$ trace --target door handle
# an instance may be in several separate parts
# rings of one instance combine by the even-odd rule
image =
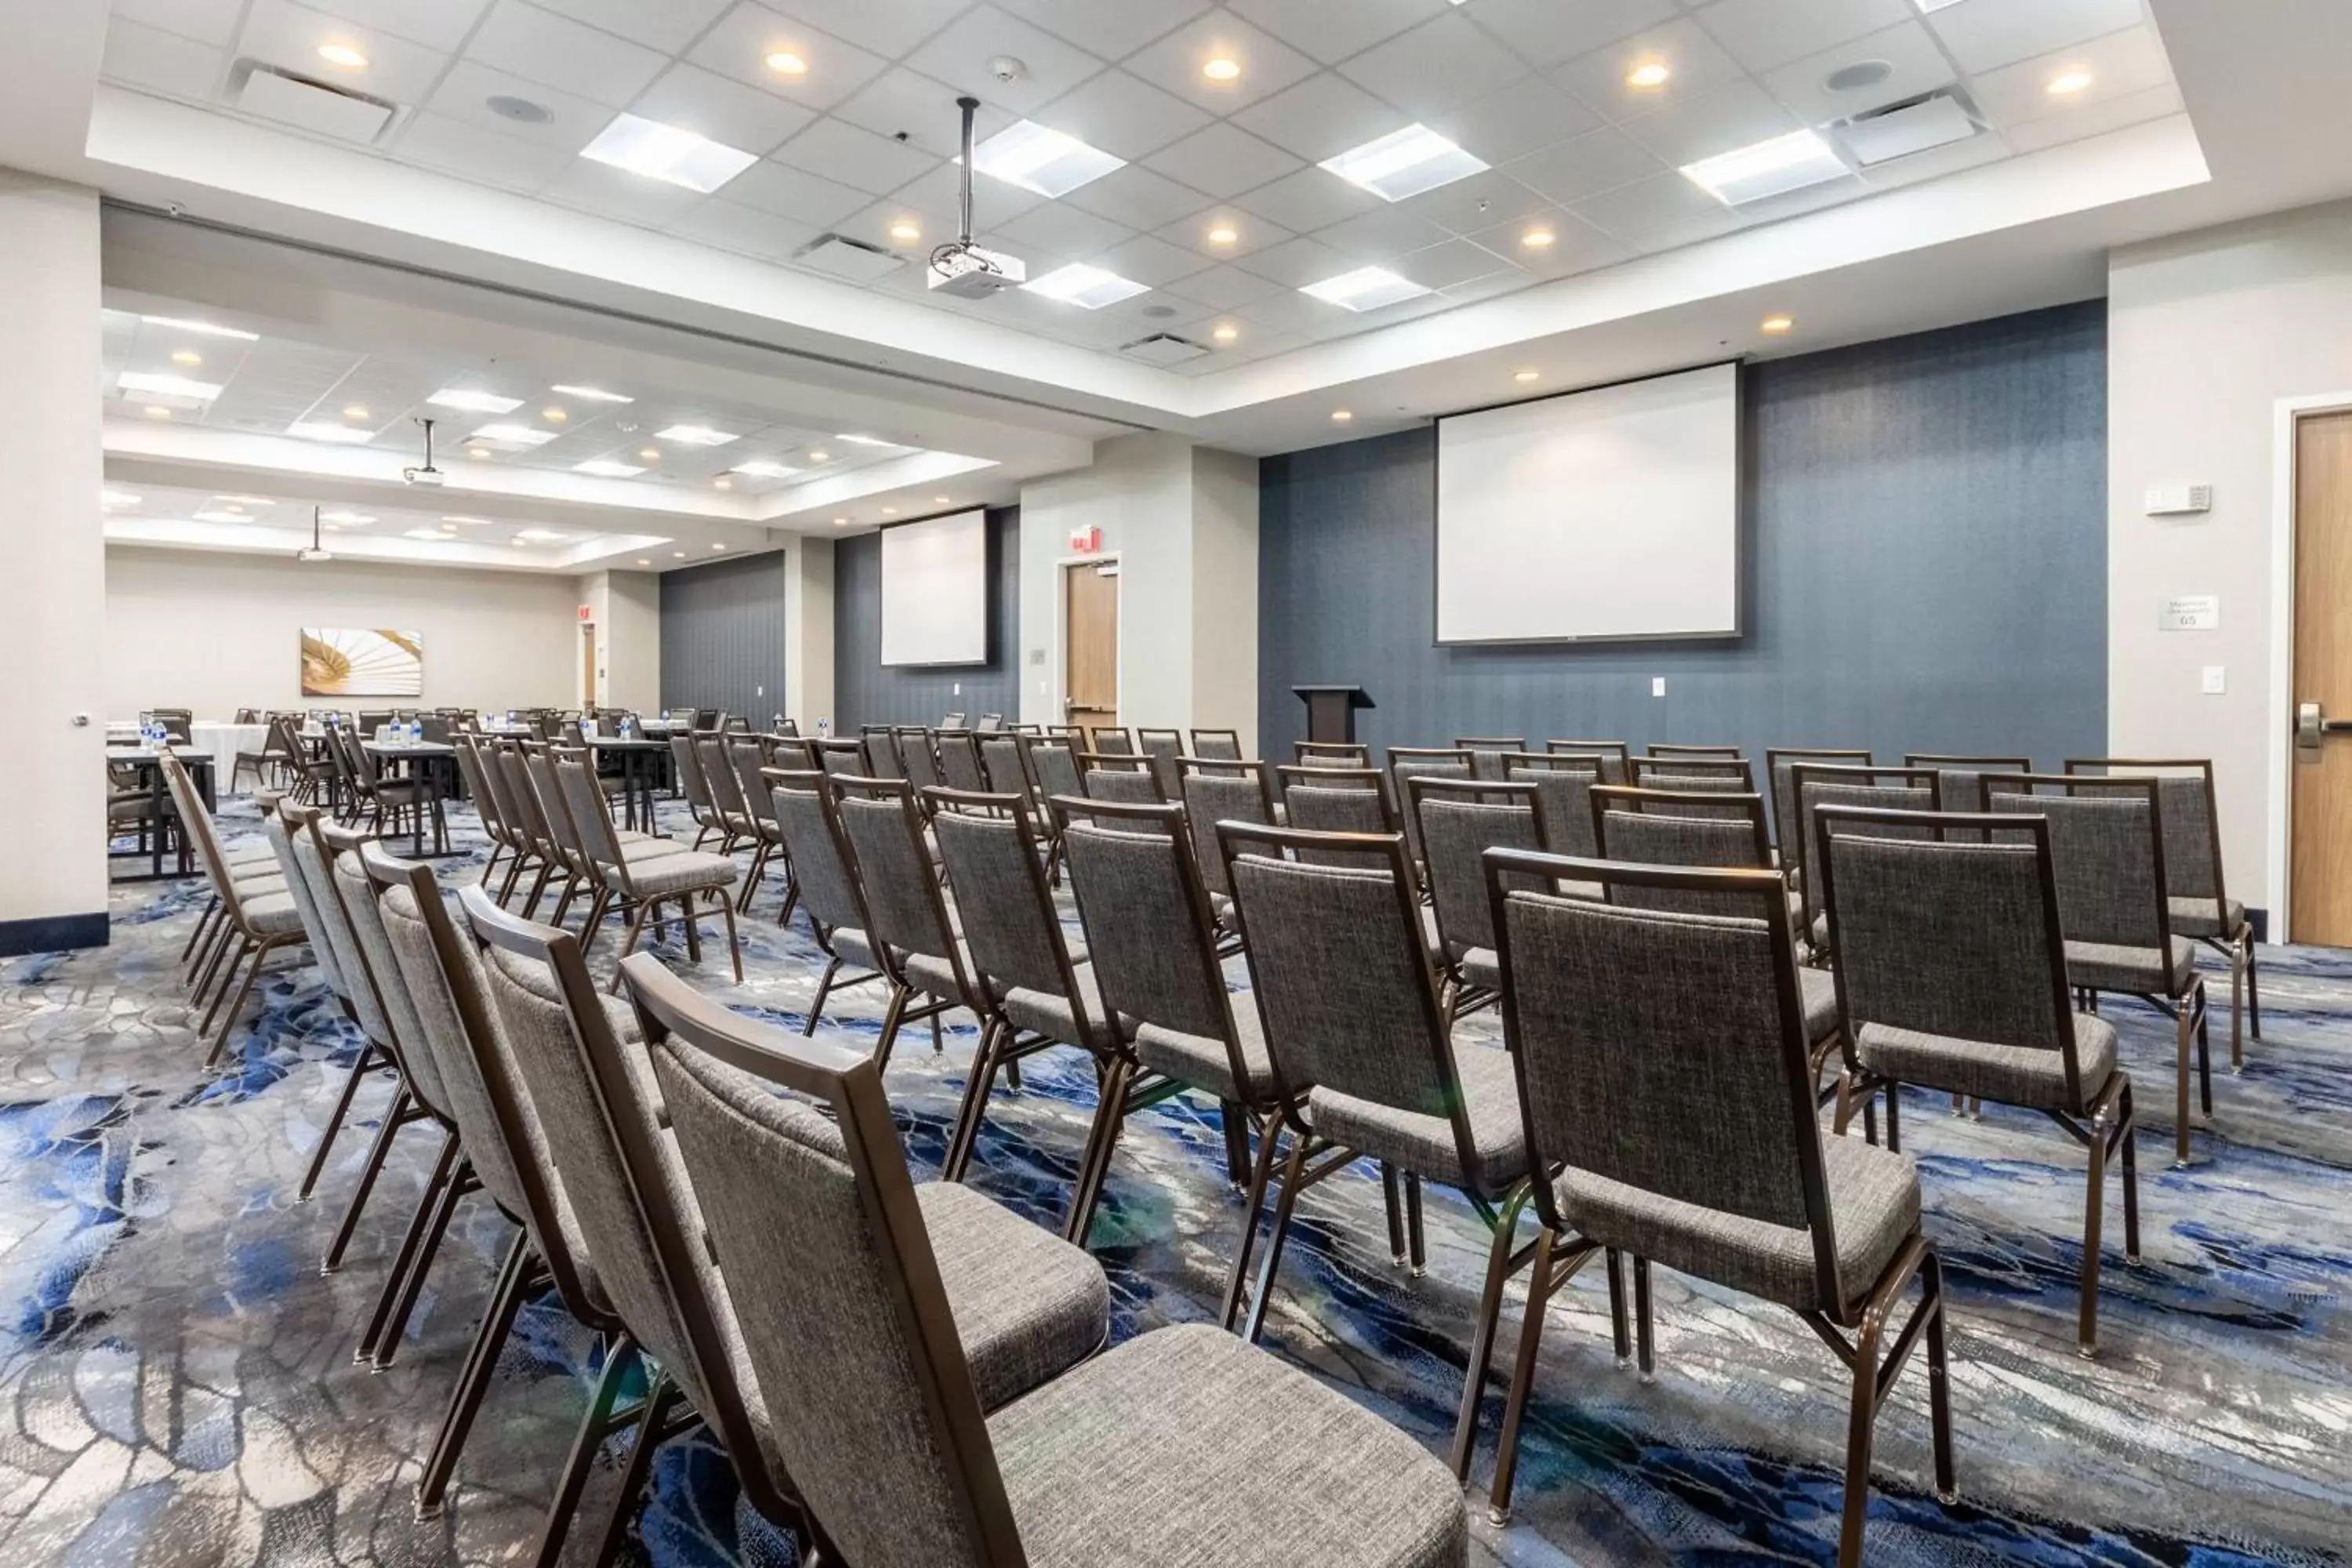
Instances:
[[[2304,702],[2297,705],[2295,719],[2294,743],[2297,762],[2309,763],[2319,762],[2324,741],[2327,735],[2352,733],[2352,720],[2332,719],[2326,718],[2322,705],[2316,702]]]

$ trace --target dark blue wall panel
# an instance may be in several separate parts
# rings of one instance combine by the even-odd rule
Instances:
[[[1868,746],[1887,759],[1907,751],[2019,752],[2045,764],[2105,749],[2106,699],[2105,313],[2097,301],[1750,366],[1745,374],[1744,637],[1734,642],[1446,648],[1433,646],[1433,429],[1268,458],[1261,468],[1261,733],[1265,754],[1286,756],[1305,728],[1294,684],[1351,683],[1365,687],[1380,708],[1360,716],[1359,734],[1379,746],[1442,743],[1461,733],[1739,743],[1759,760],[1767,746]]]
[[[842,539],[835,544],[835,618],[836,731],[845,731],[866,723],[938,724],[947,712],[962,711],[974,722],[985,712],[1003,713],[1008,723],[1019,718],[1018,661],[1020,646],[1019,509],[1004,508],[987,512],[991,603],[989,606],[989,658],[986,664],[943,668],[884,667],[881,662],[881,576],[879,532]]]
[[[755,729],[763,729],[783,706],[786,650],[784,554],[774,551],[666,573],[661,577],[662,702],[665,709],[684,706],[714,708],[746,717]]]

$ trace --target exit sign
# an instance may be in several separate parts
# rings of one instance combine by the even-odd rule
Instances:
[[[577,619],[582,622],[592,622],[594,618],[593,606],[589,605],[582,605],[577,607]]]
[[[1073,553],[1090,554],[1098,552],[1101,547],[1101,531],[1098,526],[1071,531],[1068,543]]]

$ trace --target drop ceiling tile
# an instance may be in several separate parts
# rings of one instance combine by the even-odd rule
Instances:
[[[1995,162],[2011,154],[2014,139],[1989,130],[1958,142],[1887,161],[1861,171],[1859,178],[1872,190],[1887,190],[1922,182]]]
[[[1241,307],[1237,313],[1246,321],[1281,331],[1318,336],[1351,330],[1361,321],[1361,316],[1293,289],[1284,289]]]
[[[1409,118],[1336,75],[1323,71],[1232,116],[1233,123],[1311,163],[1318,163],[1408,126]]]
[[[728,8],[731,0],[663,0],[657,5],[646,5],[640,0],[542,0],[547,8],[674,56],[698,37]],[[478,9],[479,0],[437,0],[441,5],[472,4]]]
[[[1385,205],[1381,198],[1319,167],[1307,167],[1239,196],[1234,204],[1246,211],[1300,232],[1308,232]]]
[[[1198,16],[1122,61],[1128,70],[1217,115],[1229,114],[1314,74],[1316,62],[1222,7]],[[1204,63],[1217,58],[1231,58],[1242,67],[1240,77],[1225,81],[1212,80],[1202,73]]]
[[[2023,153],[2112,132],[2183,110],[2184,105],[2178,85],[2167,84],[2023,123],[2006,133],[2006,141],[2017,153]]]
[[[113,81],[194,100],[210,100],[228,60],[225,50],[200,40],[117,19],[108,26],[100,75]]]
[[[1160,237],[1213,261],[1229,261],[1295,237],[1291,231],[1234,205],[1212,206],[1158,230]],[[1220,225],[1231,228],[1236,237],[1230,243],[1220,245],[1207,237]]]
[[[836,118],[824,117],[793,136],[773,153],[777,161],[876,194],[901,188],[940,163],[931,153],[888,137],[877,135]]]
[[[1774,68],[1764,77],[1764,84],[1802,121],[1817,125],[1898,103],[1950,84],[1954,76],[1948,61],[1924,26],[1914,20]],[[1888,74],[1874,85],[1842,91],[1827,87],[1827,79],[1837,71],[1873,61],[1888,67]]]
[[[721,188],[728,201],[748,205],[821,230],[870,205],[869,194],[776,162],[762,160]]]
[[[462,58],[453,65],[425,105],[428,111],[467,123],[474,128],[570,153],[578,153],[612,121],[613,110]],[[546,110],[551,117],[541,122],[518,121],[499,114],[488,105],[492,97],[518,98]]]
[[[891,250],[915,262],[924,260],[932,247],[954,237],[959,219],[953,207],[929,211],[907,201],[888,198],[835,223],[833,227],[844,235]],[[920,231],[914,239],[900,240],[890,232],[893,227],[911,220]]]
[[[659,53],[518,0],[498,0],[467,46],[466,58],[615,107],[625,105],[649,86],[668,61]]]
[[[2141,23],[2147,18],[2142,0],[1970,0],[1930,14],[1928,23],[1964,71],[1975,74],[2076,45]]]
[[[733,202],[715,198],[688,212],[677,222],[672,231],[682,237],[767,259],[783,260],[822,231],[816,227]]]
[[[2168,58],[2154,26],[2145,25],[1979,75],[1973,81],[1979,105],[1994,123],[2008,128],[2046,117],[2076,111],[2093,105],[2167,85],[2173,79]],[[2070,95],[2053,95],[2046,89],[2051,81],[2071,71],[2089,74],[2090,85]]]
[[[1743,79],[1707,94],[1626,122],[1622,129],[1667,163],[1677,167],[1801,130],[1798,121],[1753,81]]]
[[[1399,255],[1441,245],[1451,234],[1397,205],[1364,214],[1317,232],[1316,239],[1358,262],[1382,262]]]
[[[1202,270],[1211,264],[1207,258],[1188,248],[1151,236],[1137,236],[1095,258],[1097,265],[1156,289]]]
[[[314,9],[364,26],[372,26],[446,54],[459,47],[486,8],[489,0],[404,0],[404,4],[385,5],[374,0],[316,0]]]
[[[1350,0],[1345,5],[1333,5],[1330,0],[1231,0],[1232,11],[1328,65],[1348,58],[1447,11],[1447,0]]]
[[[1208,113],[1123,71],[1114,70],[1097,74],[1081,86],[1032,116],[1038,122],[1076,137],[1098,149],[1132,163],[1208,124]]]
[[[238,20],[243,9],[243,0],[115,0],[111,9],[111,21],[142,25],[219,47],[227,47],[236,36]]]
[[[1675,15],[1673,0],[1477,0],[1474,6],[1465,6],[1480,26],[1492,33],[1530,66],[1540,68],[1559,64],[1621,37],[1664,23]]]
[[[1210,205],[1211,196],[1139,164],[1129,164],[1072,191],[1061,199],[1066,204],[1141,230],[1156,229]]]
[[[1405,199],[1396,208],[1455,234],[1465,234],[1540,212],[1549,205],[1544,196],[1499,172],[1491,170]]]
[[[961,118],[956,89],[903,67],[896,67],[873,79],[833,110],[837,116],[870,132],[893,138],[904,132],[911,143],[944,158],[960,153]],[[982,142],[1014,123],[1014,116],[993,105],[984,104],[976,116],[975,139]]]
[[[600,216],[632,223],[657,226],[673,225],[689,209],[709,198],[681,186],[639,175],[593,161],[572,158],[562,172],[540,193],[544,198]],[[733,192],[756,168],[724,188]]]
[[[814,110],[829,110],[883,73],[889,63],[883,58],[748,0],[741,0],[687,53],[688,60],[724,76]],[[798,56],[809,68],[798,76],[781,74],[764,65],[769,55],[782,52]],[[951,128],[945,143],[951,147],[955,140]]]
[[[1195,301],[1214,310],[1228,311],[1281,291],[1284,285],[1232,266],[1216,266],[1166,285],[1166,291]]]
[[[570,163],[572,153],[540,142],[503,135],[475,123],[427,111],[413,117],[402,132],[394,154],[403,161],[507,188],[535,192],[555,178]]]
[[[1360,263],[1311,237],[1302,237],[1253,254],[1236,265],[1291,289],[1355,270]]]
[[[1530,279],[1549,279],[1590,271],[1630,258],[1634,250],[1567,210],[1557,209],[1473,234],[1466,237],[1483,247],[1507,258]],[[1552,245],[1540,248],[1529,247],[1521,242],[1528,230],[1538,223],[1554,236]]]
[[[1498,273],[1514,273],[1517,271],[1507,259],[1465,239],[1451,238],[1441,243],[1392,258],[1386,263],[1391,269],[1414,282],[1433,289],[1443,289]]]
[[[1001,226],[998,232],[1015,246],[1016,255],[1039,248],[1079,259],[1089,259],[1133,237],[1133,231],[1126,226],[1056,201],[1049,201]]]
[[[1670,173],[1614,189],[1572,205],[1574,215],[1640,251],[1658,250],[1727,233],[1743,226],[1743,219],[1678,173]]]
[[[815,118],[814,110],[694,66],[682,64],[672,67],[629,106],[631,113],[683,129],[730,146],[764,156]]]
[[[415,104],[425,97],[447,64],[449,56],[381,30],[351,23],[281,0],[254,0],[238,43],[239,52],[303,75],[324,78],[404,104]],[[368,58],[368,66],[355,69],[326,68],[316,53],[320,44],[341,41],[359,48]]]
[[[961,165],[942,163],[892,194],[893,199],[912,205],[925,211],[955,213],[960,210],[961,173]],[[1034,193],[982,174],[975,180],[974,202],[976,225],[982,229],[1024,213],[1045,199]]]
[[[1577,98],[1541,75],[1530,74],[1492,95],[1425,121],[1428,127],[1491,165],[1499,165],[1583,133],[1602,124],[1601,118]]]
[[[1686,16],[1634,34],[1551,69],[1550,77],[1609,120],[1620,122],[1694,99],[1743,78],[1741,68],[1722,47]],[[1654,63],[1664,64],[1671,73],[1666,81],[1654,88],[1636,87],[1626,79],[1639,67]]]
[[[1027,115],[1067,93],[1104,68],[1104,61],[990,5],[981,5],[943,29],[905,60],[908,67],[1020,116]],[[992,60],[1008,57],[1020,61],[1024,68],[1010,81],[1000,80],[989,67]]]
[[[1301,165],[1297,158],[1229,123],[1212,124],[1143,161],[1154,171],[1216,197],[1229,198],[1289,174]]]
[[[970,0],[775,0],[774,9],[892,59],[901,58],[966,9]]]
[[[1339,68],[1342,74],[1415,118],[1424,120],[1488,97],[1528,73],[1524,60],[1458,12],[1450,12],[1352,58]]]
[[[1744,68],[1759,72],[1916,17],[1918,13],[1909,0],[1718,0],[1696,11],[1699,21]]]
[[[1121,58],[1208,8],[1211,0],[1153,0],[1149,4],[1107,4],[1102,0],[997,0],[1002,7],[1106,60]]]
[[[1611,189],[1668,171],[1661,159],[1619,130],[1606,127],[1512,163],[1501,172],[1559,203],[1572,203]]]

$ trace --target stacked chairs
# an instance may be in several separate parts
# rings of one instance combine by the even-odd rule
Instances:
[[[804,1021],[803,1035],[813,1035],[828,998],[835,990],[887,978],[867,933],[871,924],[855,866],[824,773],[770,768],[761,774],[783,849],[814,937],[827,960]],[[866,971],[845,980],[838,978],[845,963]]]

